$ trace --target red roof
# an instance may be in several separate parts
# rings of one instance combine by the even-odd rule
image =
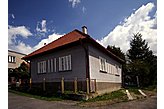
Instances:
[[[88,35],[81,32],[81,31],[74,29],[76,30],[74,30],[71,32],[52,42],[35,51],[28,55],[22,58],[25,59],[30,59],[30,58],[39,54],[41,54],[54,49],[60,47],[64,46],[65,45],[70,44],[74,42],[79,41],[81,39],[87,39],[95,45],[99,47],[99,48],[104,50],[106,52],[118,59],[120,60],[120,58],[119,58],[115,55],[102,46],[93,39]]]
[[[86,38],[86,36],[79,33],[79,31],[75,29],[75,30],[69,33],[54,41],[46,45],[39,49],[24,57],[22,58],[25,59],[26,59],[38,54],[51,50],[64,45],[77,41],[81,38],[82,39]]]

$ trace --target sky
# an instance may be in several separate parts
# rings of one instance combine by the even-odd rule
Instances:
[[[143,35],[143,39],[145,39],[150,47],[154,54],[157,54],[157,0],[96,0],[98,1],[92,0],[15,0],[8,0],[8,49],[23,53],[28,54],[38,49],[44,45],[44,43],[48,44],[49,43],[76,29],[81,30],[81,27],[85,25],[88,29],[88,34],[93,38],[99,43],[106,47],[109,45],[115,45],[116,47],[120,47],[123,52],[126,53],[130,46],[129,44],[131,39],[133,35],[139,32]]]

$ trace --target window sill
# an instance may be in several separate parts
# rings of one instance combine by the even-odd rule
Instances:
[[[116,76],[121,76],[118,74],[108,73],[108,74]]]
[[[115,74],[115,76],[121,76],[119,74]]]
[[[7,62],[10,63],[16,64],[16,62]]]
[[[65,70],[61,71],[58,72],[64,72],[73,71],[71,70]]]
[[[100,70],[101,73],[106,73],[108,72],[104,71]]]
[[[47,73],[37,73],[37,75],[40,75],[45,74]]]

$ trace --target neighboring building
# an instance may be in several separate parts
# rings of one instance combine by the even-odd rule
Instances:
[[[32,85],[38,87],[42,87],[43,83],[43,79],[45,78],[46,82],[46,87],[52,87],[47,89],[53,90],[56,88],[60,88],[60,78],[64,77],[65,81],[65,88],[74,88],[70,86],[73,83],[68,80],[72,80],[75,78],[79,79],[78,80],[78,87],[82,90],[86,91],[86,78],[90,79],[89,86],[89,90],[90,92],[94,91],[95,86],[93,85],[92,80],[96,78],[96,88],[98,93],[110,92],[111,91],[117,90],[121,88],[122,78],[122,66],[123,60],[119,58],[98,43],[87,34],[87,29],[84,25],[83,29],[83,32],[80,31],[75,29],[75,30],[52,42],[24,57],[22,58],[25,60],[30,60],[30,64],[32,81]]]
[[[14,69],[19,67],[20,65],[24,60],[20,59],[25,56],[27,55],[25,54],[14,51],[8,50],[8,68],[10,69]]]
[[[18,68],[21,64],[23,62],[28,63],[21,59],[23,57],[27,55],[25,54],[10,50],[8,50],[8,82],[11,83],[15,83],[16,81],[14,76],[11,76],[12,72],[13,74],[13,69]]]

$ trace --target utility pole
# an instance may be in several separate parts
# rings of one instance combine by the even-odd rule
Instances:
[[[139,88],[139,80],[138,76],[136,76],[137,81],[137,85]]]

